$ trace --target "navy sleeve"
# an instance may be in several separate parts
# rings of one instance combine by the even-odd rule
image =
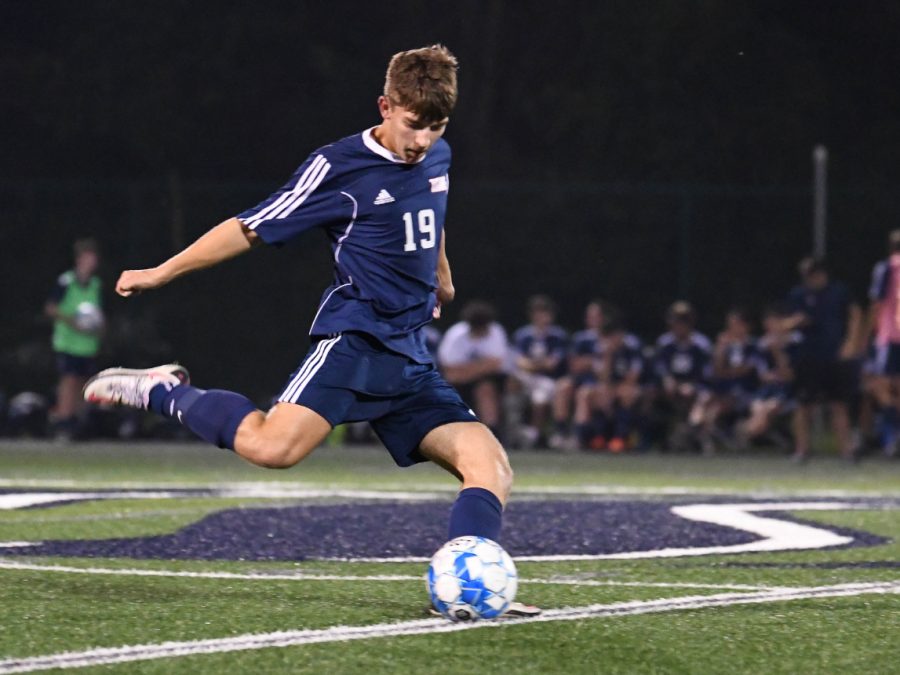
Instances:
[[[237,217],[246,226],[257,233],[265,243],[278,245],[286,243],[306,231],[316,227],[326,227],[335,223],[349,221],[352,216],[352,201],[341,193],[338,181],[334,180],[335,172],[330,161],[322,153],[313,153],[284,186],[256,206],[241,213]]]
[[[61,275],[57,280],[47,297],[47,302],[55,304],[59,304],[62,300],[65,294],[67,286],[65,282],[65,275]]]

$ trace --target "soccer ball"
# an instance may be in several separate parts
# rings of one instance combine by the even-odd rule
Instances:
[[[77,307],[73,319],[75,325],[79,330],[87,332],[96,332],[104,325],[104,318],[102,310],[96,305],[89,302],[81,302]]]
[[[515,564],[506,551],[497,543],[486,538],[474,536],[462,536],[447,542],[434,554],[429,567],[427,578],[427,586],[433,606],[444,616],[453,621],[472,621],[497,617],[503,613],[514,599],[517,590],[518,580]]]

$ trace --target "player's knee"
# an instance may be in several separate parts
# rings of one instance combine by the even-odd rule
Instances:
[[[274,469],[285,469],[296,465],[307,453],[306,449],[293,442],[276,439],[270,439],[260,436],[244,454],[249,459],[259,466]]]

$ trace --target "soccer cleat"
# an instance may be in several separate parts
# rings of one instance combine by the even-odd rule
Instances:
[[[509,606],[497,619],[507,619],[530,618],[538,616],[542,613],[541,609],[535,606],[513,601]],[[428,613],[433,616],[442,616],[440,612],[432,606],[429,606]]]
[[[170,389],[176,386],[189,383],[189,373],[182,365],[172,363],[146,369],[111,368],[102,371],[88,380],[83,390],[84,399],[89,402],[108,405],[122,405],[144,409],[148,409],[150,389],[159,384],[165,385]]]

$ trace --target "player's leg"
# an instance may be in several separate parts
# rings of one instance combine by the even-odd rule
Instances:
[[[258,410],[249,413],[242,421],[238,427],[234,438],[233,449],[239,456],[254,464],[267,468],[289,468],[302,460],[323,442],[332,429],[331,424],[323,417],[309,408],[291,403],[277,403],[266,415]]]
[[[462,486],[451,512],[449,528],[449,538],[467,535],[483,536],[496,541],[499,537],[502,520],[502,512],[512,486],[513,474],[505,451],[496,438],[485,425],[478,422],[454,422],[436,427],[427,433],[419,445],[419,450],[423,456],[454,474],[461,481]]]
[[[570,446],[569,435],[569,429],[573,399],[576,386],[575,379],[571,376],[565,376],[558,380],[553,402],[552,409],[554,432],[549,442],[550,447],[554,449],[565,449]]]
[[[165,417],[175,419],[203,439],[219,447],[232,450],[252,463],[269,468],[284,468],[294,465],[313,450],[331,430],[331,424],[320,415],[309,408],[291,403],[279,403],[266,415],[240,393],[222,390],[205,390],[189,385],[187,371],[176,363],[150,369],[138,370],[116,368],[103,371],[89,381],[84,390],[84,398],[92,402],[124,405],[151,410]]]

